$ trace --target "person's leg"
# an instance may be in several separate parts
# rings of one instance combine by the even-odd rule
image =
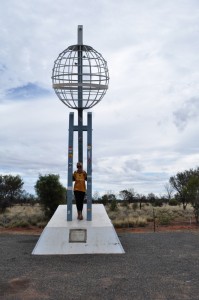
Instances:
[[[79,200],[79,205],[81,212],[83,209],[83,201],[84,203],[85,192],[80,192],[80,198],[79,196],[80,202]]]
[[[80,220],[84,219],[83,218],[82,212],[83,208],[83,203],[85,195],[85,192],[80,192],[79,203],[80,216]]]
[[[82,220],[83,219],[82,212],[83,208],[83,204],[85,193],[86,192],[78,191],[74,191],[75,198],[76,202],[76,204],[78,215],[78,219]]]
[[[74,191],[75,200],[77,209],[78,217],[76,218],[80,219],[81,207],[81,196],[79,191]]]

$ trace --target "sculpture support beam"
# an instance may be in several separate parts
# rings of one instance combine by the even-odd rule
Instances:
[[[92,114],[91,112],[87,114],[87,122],[88,126],[87,135],[87,220],[90,221],[92,220]]]
[[[67,221],[72,221],[72,208],[73,190],[73,182],[72,178],[73,172],[73,133],[74,117],[74,113],[70,113],[69,118],[69,130],[68,149],[68,177],[67,196]]]

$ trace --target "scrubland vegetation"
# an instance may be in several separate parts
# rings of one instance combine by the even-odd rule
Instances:
[[[100,197],[96,192],[93,196],[93,204],[102,203],[105,207],[110,218],[115,227],[145,227],[151,224],[161,226],[173,224],[177,222],[182,223],[190,224],[194,223],[199,224],[199,167],[194,170],[192,169],[177,174],[169,179],[169,183],[165,185],[165,194],[159,197],[155,194],[151,193],[146,196],[135,192],[134,189],[124,190],[120,191],[117,197],[112,191]],[[41,176],[40,174],[35,186],[36,196],[31,195],[22,189],[24,183],[22,179],[19,175],[15,176],[11,175],[0,175],[0,227],[8,228],[17,227],[29,227],[31,226],[44,227],[55,211],[58,205],[66,203],[67,199],[67,195],[66,190],[59,181],[59,175],[51,174]]]
[[[18,204],[6,209],[3,213],[0,214],[0,227],[8,228],[21,227],[27,228],[28,227],[33,226],[42,227],[46,226],[47,220],[43,211],[40,204],[36,204],[33,206],[34,205],[24,204],[20,205]]]
[[[156,226],[170,225],[176,223],[176,222],[180,224],[184,223],[188,224],[195,222],[193,208],[190,204],[184,210],[182,205],[175,206],[171,206],[166,204],[161,207],[155,207],[150,204],[143,204],[140,210],[139,205],[131,204],[125,205],[127,204],[120,203],[112,210],[111,203],[105,206],[107,213],[113,224],[115,228],[127,228],[146,227],[151,224],[155,221]],[[26,228],[34,226],[36,227],[43,228],[47,224],[48,220],[46,217],[41,205],[37,203],[36,205],[24,204],[20,205],[18,204],[6,209],[4,212],[0,214],[0,228],[12,228],[19,227]],[[86,204],[84,207],[84,214],[86,210]]]
[[[158,225],[170,225],[175,222],[180,224],[185,223],[189,224],[195,221],[194,216],[193,207],[190,205],[187,206],[185,210],[184,210],[182,205],[178,206],[172,206],[165,204],[160,207],[155,207],[150,204],[143,204],[140,210],[138,203],[137,206],[135,203],[127,205],[118,204],[118,206],[113,212],[110,205],[106,207],[107,212],[112,222],[115,227],[144,227],[154,222]]]

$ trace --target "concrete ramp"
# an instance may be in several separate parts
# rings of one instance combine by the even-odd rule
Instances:
[[[101,204],[96,204],[92,205],[92,221],[86,221],[86,204],[84,204],[84,210],[83,212],[84,220],[80,221],[77,218],[76,206],[73,204],[73,221],[67,221],[67,205],[59,205],[53,216],[45,228],[40,237],[32,253],[34,255],[44,255],[89,254],[120,254],[125,253],[113,226],[109,218],[103,205]]]

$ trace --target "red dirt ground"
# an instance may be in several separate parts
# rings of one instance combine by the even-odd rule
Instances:
[[[146,227],[127,228],[117,228],[116,231],[119,232],[125,232],[138,233],[157,232],[163,232],[182,231],[198,231],[199,233],[199,226],[195,224],[184,223],[186,222],[175,224],[176,223],[169,225],[156,225],[154,229],[154,225],[151,221]]]
[[[199,232],[199,226],[195,224],[190,224],[186,223],[167,225],[157,225],[154,231],[154,225],[153,223],[149,223],[146,227],[125,228],[115,228],[118,233],[122,232],[135,233],[141,233],[158,232],[162,232],[181,231],[195,231]],[[18,228],[0,228],[0,234],[22,234],[35,235],[39,235],[43,232],[43,228],[34,227],[24,228],[16,227]]]
[[[34,227],[24,228],[18,227],[16,228],[0,228],[0,234],[20,234],[24,235],[22,234],[35,235],[39,235],[41,234],[43,230],[42,228]]]

